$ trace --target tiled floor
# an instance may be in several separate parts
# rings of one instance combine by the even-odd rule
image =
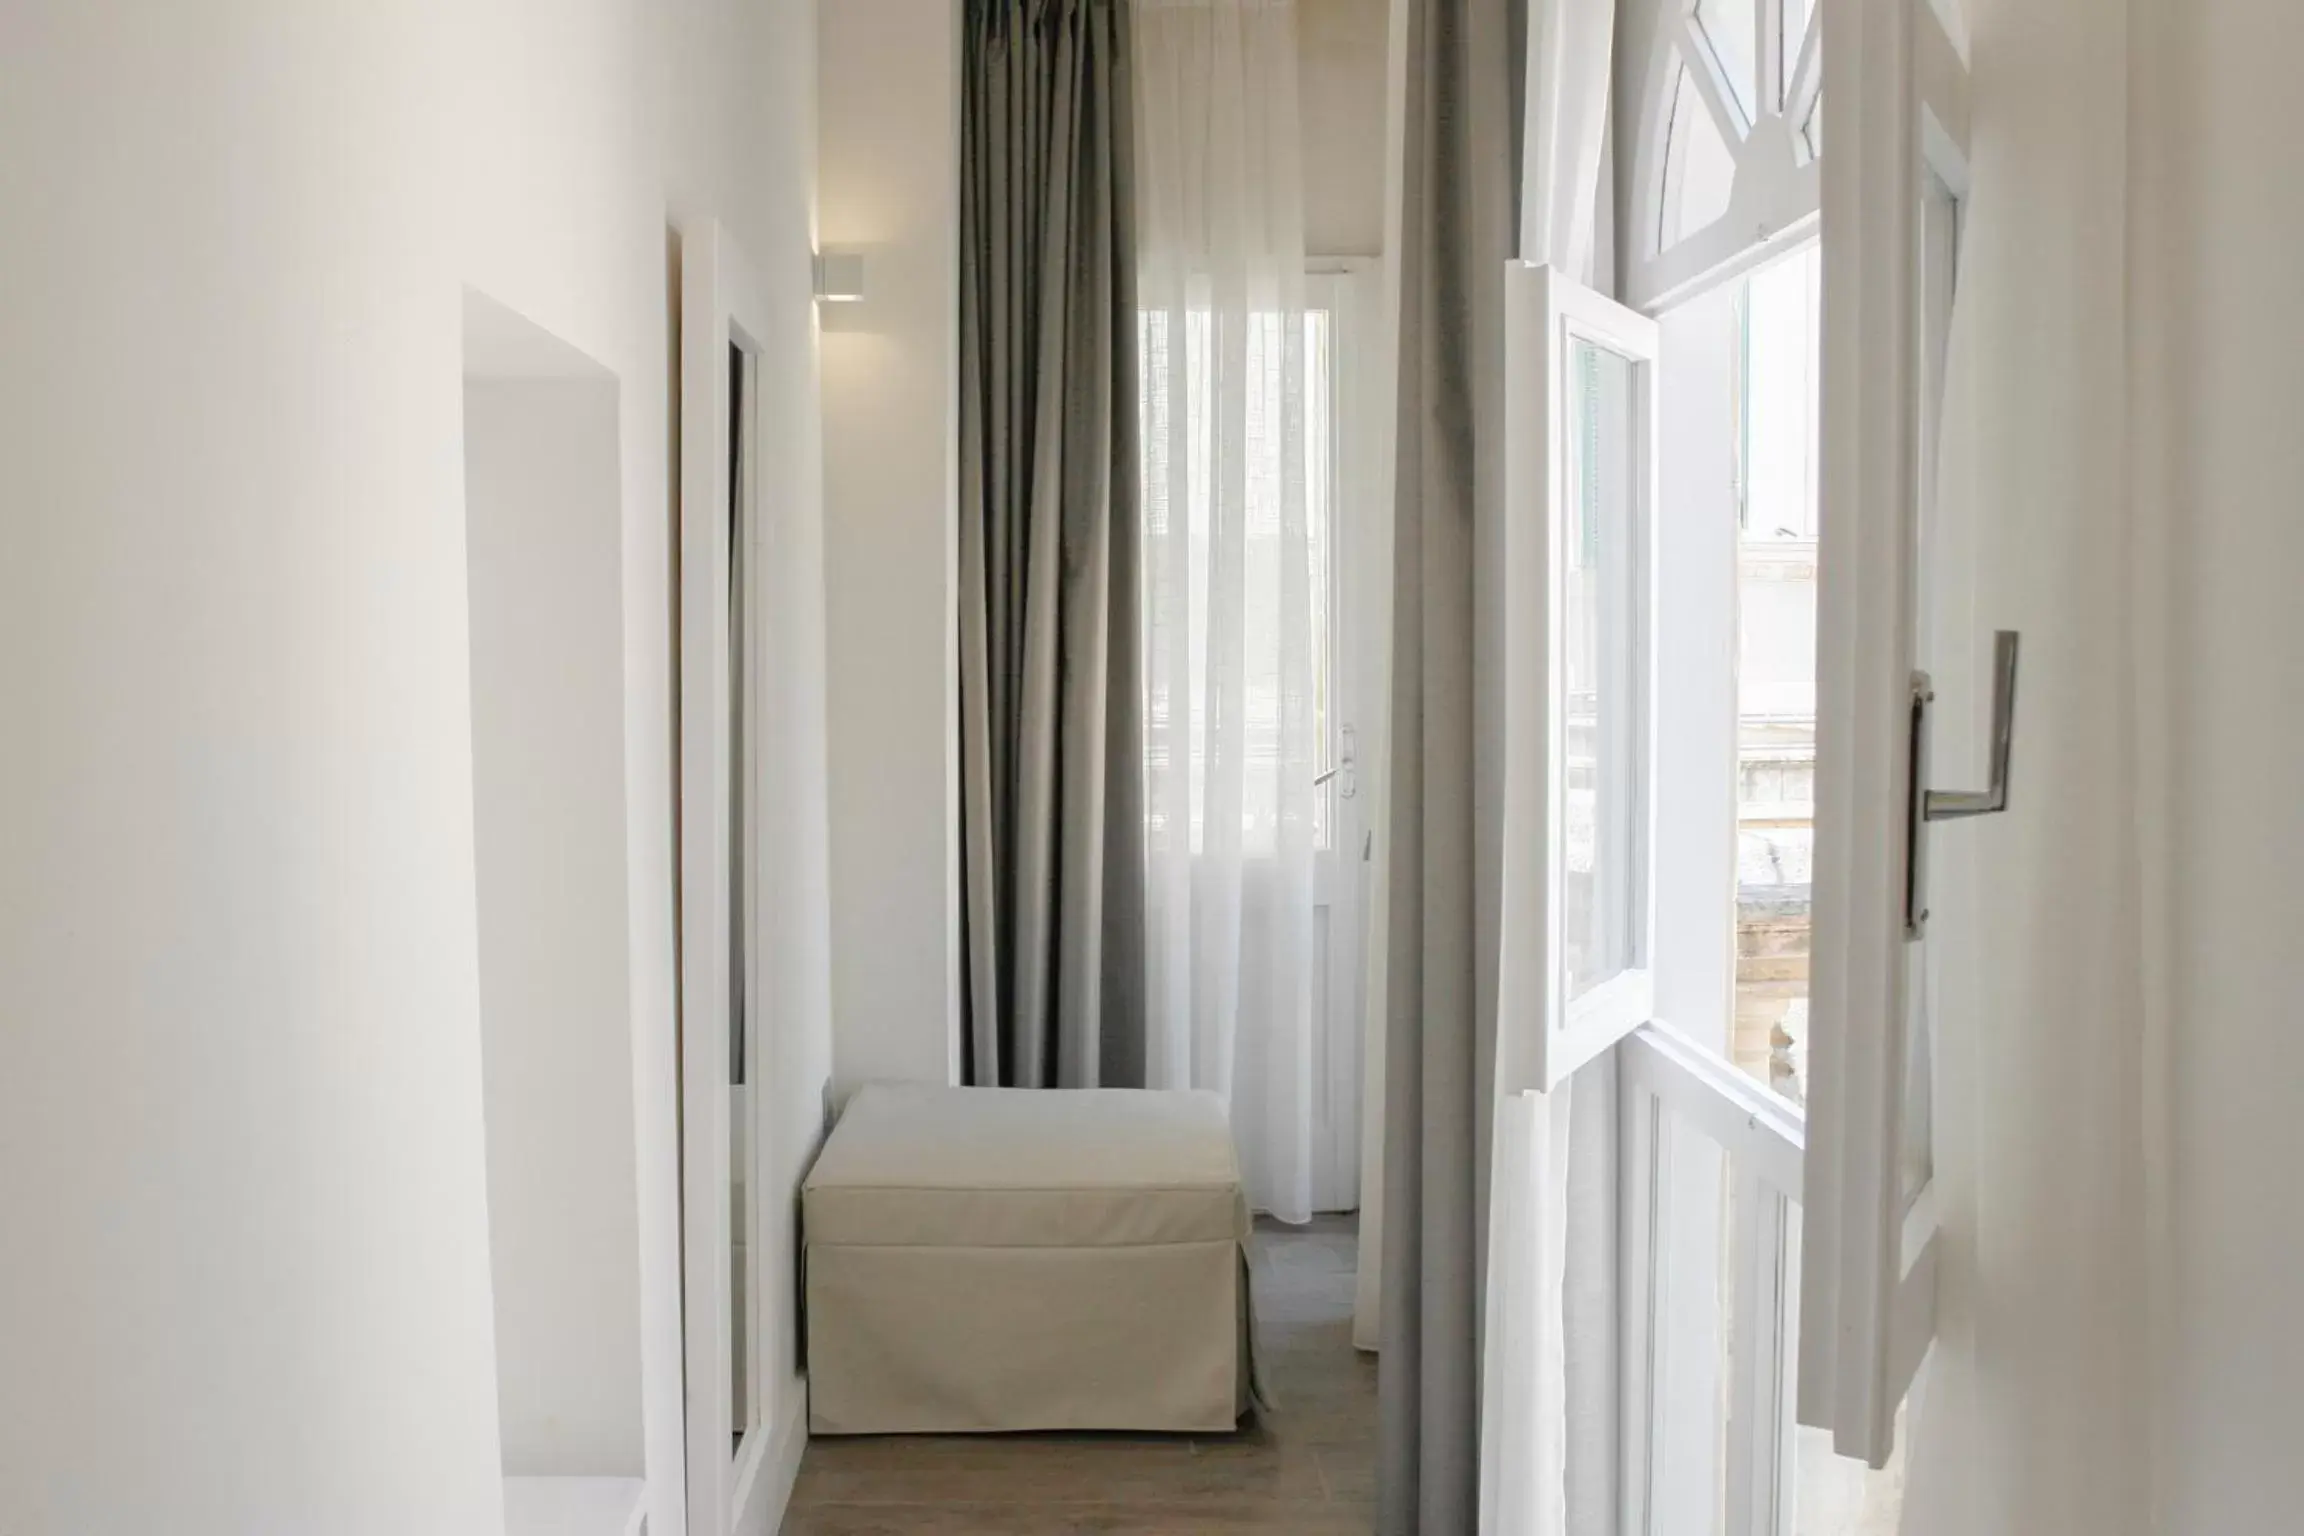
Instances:
[[[1096,1435],[819,1439],[808,1446],[783,1536],[1245,1536],[1365,1536],[1374,1526],[1375,1359],[1355,1353],[1350,1341],[1356,1239],[1353,1219],[1332,1217],[1300,1230],[1261,1223],[1255,1242],[1256,1292],[1266,1368],[1280,1407],[1268,1420],[1252,1418],[1234,1435],[1215,1437]]]

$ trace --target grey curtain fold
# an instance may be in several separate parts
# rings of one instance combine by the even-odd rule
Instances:
[[[1514,250],[1524,6],[1509,0],[1408,0],[1394,584],[1383,1279],[1380,1368],[1379,1529],[1389,1536],[1462,1536],[1478,1528],[1480,1338],[1494,1072],[1501,714],[1495,704],[1496,644],[1503,465],[1503,266]]]
[[[963,18],[960,300],[960,675],[965,1081],[982,1086],[1139,1085],[1144,1068],[1142,765],[1139,654],[1138,424],[1132,111],[1127,10],[1122,0],[966,0]]]

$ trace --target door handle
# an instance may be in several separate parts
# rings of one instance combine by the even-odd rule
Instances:
[[[2019,652],[2019,633],[2005,630],[1995,633],[1988,783],[1983,791],[1945,791],[1928,789],[1930,713],[1936,697],[1929,674],[1916,671],[1912,676],[1908,770],[1907,855],[1905,890],[1905,931],[1910,940],[1923,937],[1926,920],[1926,823],[1997,814],[2008,809]]]

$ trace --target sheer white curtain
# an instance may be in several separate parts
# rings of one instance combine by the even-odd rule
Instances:
[[[1295,0],[1135,0],[1134,25],[1142,412],[1148,980],[1147,1077],[1152,1087],[1212,1089],[1228,1098],[1251,1203],[1290,1222],[1312,1216],[1315,826],[1321,707],[1307,406],[1307,369]]]
[[[1581,1358],[1588,1389],[1579,1395],[1581,1478],[1589,1488],[1613,1488],[1612,1323],[1604,1311],[1579,1307],[1574,1335],[1566,1302],[1572,1215],[1588,1263],[1610,1276],[1612,1255],[1597,1250],[1605,1239],[1612,1167],[1590,1134],[1575,1138],[1583,1157],[1571,1158],[1572,1124],[1581,1117],[1604,1137],[1613,1127],[1614,1074],[1597,1061],[1553,1093],[1503,1091],[1495,1119],[1482,1380],[1482,1531],[1559,1536],[1575,1516],[1579,1530],[1600,1531],[1613,1523],[1611,1499],[1587,1496],[1570,1509],[1569,1359]],[[1595,262],[1600,211],[1612,201],[1612,186],[1603,180],[1616,11],[1611,0],[1530,0],[1519,244],[1521,260],[1547,264],[1605,293],[1613,290],[1613,275]],[[1529,976],[1500,967],[1499,1017],[1531,1013],[1509,990]],[[1541,880],[1544,872],[1507,867],[1501,873],[1507,893],[1516,880]],[[1503,662],[1505,688],[1529,686],[1514,676],[1509,656]],[[1508,781],[1529,768],[1506,760],[1502,770]]]

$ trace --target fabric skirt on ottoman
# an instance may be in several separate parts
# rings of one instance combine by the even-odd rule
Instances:
[[[1232,1429],[1252,1402],[1252,1310],[1246,1249],[1250,1221],[1226,1114],[1215,1095],[1121,1090],[1017,1090],[874,1086],[856,1094],[803,1187],[810,1428],[818,1434],[1056,1430],[1218,1431]]]

